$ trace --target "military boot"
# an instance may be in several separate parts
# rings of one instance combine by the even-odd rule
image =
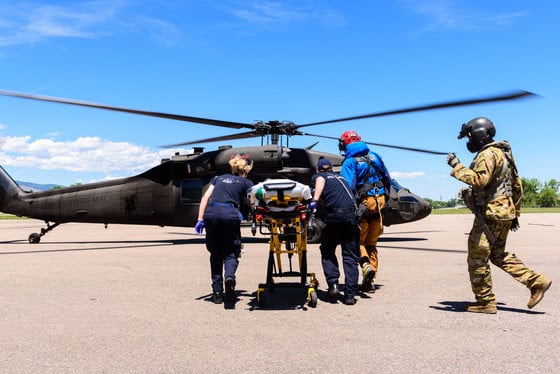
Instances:
[[[535,284],[530,288],[531,294],[529,301],[527,305],[530,310],[539,303],[542,299],[546,291],[550,288],[552,281],[543,276],[541,281]]]
[[[496,302],[490,301],[492,302],[483,302],[477,301],[466,306],[465,311],[469,312],[478,313],[491,314],[495,314],[497,313],[497,309]]]
[[[373,288],[373,282],[372,284],[375,274],[375,272],[372,266],[368,263],[367,263],[362,266],[362,272],[363,278],[361,286],[362,291],[365,292],[371,291]]]

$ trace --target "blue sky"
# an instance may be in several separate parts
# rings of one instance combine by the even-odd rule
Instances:
[[[248,123],[260,120],[287,120],[300,124],[445,101],[495,95],[519,88],[539,94],[538,98],[370,119],[305,128],[309,132],[338,137],[344,130],[355,129],[366,141],[455,152],[467,165],[474,157],[457,137],[461,124],[476,116],[488,116],[497,126],[496,140],[510,140],[522,176],[541,180],[560,179],[559,165],[560,51],[557,1],[407,1],[321,1],[162,0],[38,1],[32,0],[0,3],[0,89],[67,98],[133,108]],[[161,158],[185,149],[163,149],[161,145],[229,134],[236,130],[0,96],[0,163],[16,180],[67,185],[133,175],[159,163]],[[462,185],[451,178],[444,157],[378,147],[372,147],[384,160],[395,179],[423,197],[447,200],[454,197]],[[337,153],[336,141],[306,137],[291,137],[290,147],[304,147],[319,141],[315,149]],[[259,145],[257,138],[227,142],[233,145]],[[203,144],[209,150],[218,147],[218,143]]]

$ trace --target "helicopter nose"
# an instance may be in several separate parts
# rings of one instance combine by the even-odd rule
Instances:
[[[420,206],[420,208],[417,214],[417,219],[421,219],[426,217],[431,214],[432,210],[432,206],[426,201],[424,201],[419,204]]]
[[[432,207],[430,203],[424,199],[416,195],[414,197],[415,199],[416,211],[414,219],[417,220],[427,217],[431,213],[432,209]]]
[[[432,207],[427,201],[420,197],[411,193],[407,190],[399,190],[398,205],[398,212],[401,218],[405,221],[415,221],[424,218],[430,214],[432,210]]]

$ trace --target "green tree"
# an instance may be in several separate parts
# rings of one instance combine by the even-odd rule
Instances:
[[[559,192],[560,188],[560,183],[557,179],[552,179],[544,183],[535,178],[522,178],[523,192],[524,192],[523,203],[523,207],[555,207],[560,206],[560,196]],[[460,206],[464,205],[464,201],[459,198],[453,198],[448,201],[436,201],[426,198],[426,201],[431,204],[434,209],[446,208]]]
[[[541,186],[541,182],[535,178],[530,179],[522,177],[522,183],[524,196],[522,205],[526,207],[531,207],[537,205],[538,192]]]
[[[558,206],[558,191],[559,185],[557,180],[553,179],[544,183],[544,187],[542,187],[537,196],[537,200],[536,201],[538,206],[545,207],[553,207]]]
[[[427,198],[424,199],[435,209],[448,208],[454,208],[458,206],[463,206],[464,204],[463,200],[458,198],[453,198],[448,201],[437,201]]]
[[[557,191],[559,190],[560,186],[560,182],[554,179],[551,179],[551,180],[545,183],[545,187],[548,187],[553,189]]]

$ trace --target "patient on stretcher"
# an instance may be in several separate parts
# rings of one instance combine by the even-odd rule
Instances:
[[[304,184],[288,179],[268,179],[265,181],[257,184],[252,187],[249,193],[249,199],[253,208],[262,207],[266,207],[269,212],[291,212],[295,211],[297,207],[306,204],[312,199],[310,187]]]

